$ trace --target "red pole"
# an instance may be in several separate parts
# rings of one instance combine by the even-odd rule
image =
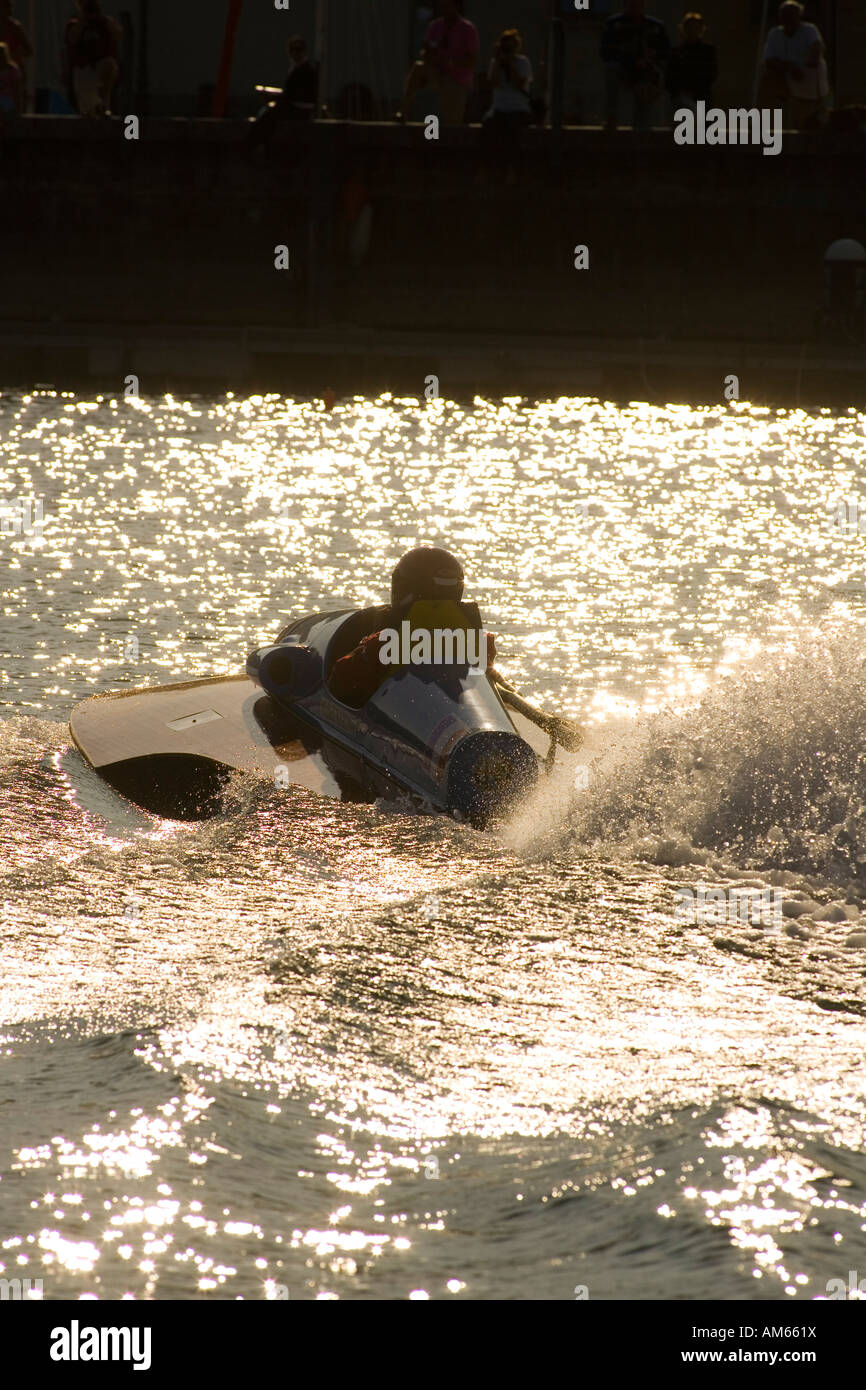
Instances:
[[[224,115],[227,100],[235,45],[243,4],[243,0],[229,0],[219,72],[214,92],[212,115],[218,118]]]

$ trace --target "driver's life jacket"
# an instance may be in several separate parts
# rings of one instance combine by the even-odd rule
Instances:
[[[342,702],[358,708],[367,702],[385,680],[411,663],[413,648],[416,654],[423,643],[415,644],[419,634],[428,634],[431,665],[439,653],[437,646],[437,633],[441,635],[438,646],[446,651],[449,662],[454,663],[455,637],[449,642],[446,634],[466,633],[465,644],[471,652],[478,652],[477,642],[481,641],[480,657],[483,664],[490,665],[495,658],[495,645],[491,634],[482,634],[480,613],[476,604],[443,600],[417,600],[401,620],[394,619],[394,627],[380,629],[366,638],[350,653],[335,663],[329,681],[330,692]],[[469,634],[479,632],[479,637],[473,641]]]

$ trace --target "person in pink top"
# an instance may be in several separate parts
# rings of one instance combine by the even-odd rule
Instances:
[[[441,123],[449,125],[462,125],[468,97],[472,89],[479,51],[479,36],[475,25],[463,16],[463,0],[441,0],[439,17],[433,20],[427,30],[424,49],[408,74],[400,120],[407,119],[417,92],[422,89],[432,89],[438,91]]]

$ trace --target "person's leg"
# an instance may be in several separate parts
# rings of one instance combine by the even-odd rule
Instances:
[[[76,106],[80,115],[84,117],[90,117],[98,114],[100,103],[98,84],[96,72],[92,67],[76,67],[73,71],[73,88]]]
[[[493,166],[494,154],[494,131],[492,126],[493,112],[489,109],[482,118],[480,125],[479,147],[480,157],[475,177],[476,184],[483,186],[488,183],[490,172]]]
[[[431,74],[424,62],[419,60],[411,67],[407,76],[404,91],[401,118],[405,123],[410,117],[415,98],[419,91],[431,85]]]
[[[115,58],[107,57],[100,62],[96,69],[100,102],[103,114],[109,114],[111,109],[111,100],[113,91],[119,76],[119,68]]]
[[[670,107],[670,113],[671,123],[675,120],[677,112],[681,110],[689,110],[694,113],[696,112],[696,105],[697,99],[693,93],[681,91],[668,92]],[[706,102],[708,106],[712,104],[711,100]]]
[[[509,126],[509,117],[507,113],[496,112],[490,117],[491,139],[491,162],[498,179],[504,180],[507,175],[509,160],[508,146]]]
[[[515,124],[516,128],[515,139],[515,150],[514,159],[516,172],[520,172],[525,162],[524,150],[525,144],[525,134],[532,123],[532,114],[527,112],[518,114]]]
[[[797,99],[786,92],[783,99],[778,104],[782,112],[782,123],[783,129],[797,129],[799,116],[798,103]]]
[[[633,123],[633,130],[640,132],[645,132],[651,128],[656,104],[656,98],[648,99],[636,92],[634,96]]]
[[[790,101],[791,111],[791,122],[797,130],[814,129],[816,125],[820,124],[820,119],[824,109],[824,103],[822,99],[805,99],[792,97]]]
[[[758,92],[758,107],[763,108],[769,108],[773,109],[783,107],[788,99],[788,85],[783,75],[765,67],[761,73]]]
[[[495,112],[489,111],[482,120],[480,142],[484,169],[494,166],[497,158],[497,116]]]
[[[440,113],[440,120],[443,125],[463,125],[466,105],[469,89],[444,74],[439,81]]]
[[[520,111],[506,114],[503,124],[503,155],[507,181],[512,182],[517,181],[523,131],[528,123],[529,117]]]

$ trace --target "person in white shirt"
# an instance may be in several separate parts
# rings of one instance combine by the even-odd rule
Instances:
[[[516,178],[515,164],[523,131],[530,122],[532,115],[530,93],[533,77],[530,61],[523,51],[522,37],[517,29],[506,29],[496,44],[488,72],[488,79],[492,89],[492,103],[482,122],[482,138],[485,149],[494,156],[505,170],[510,181]]]
[[[785,0],[778,12],[779,25],[771,30],[766,41],[763,57],[764,84],[762,98],[769,104],[775,102],[783,105],[787,117],[799,128],[813,121],[826,108],[829,86],[823,39],[816,26],[803,20],[804,6],[797,0]]]

